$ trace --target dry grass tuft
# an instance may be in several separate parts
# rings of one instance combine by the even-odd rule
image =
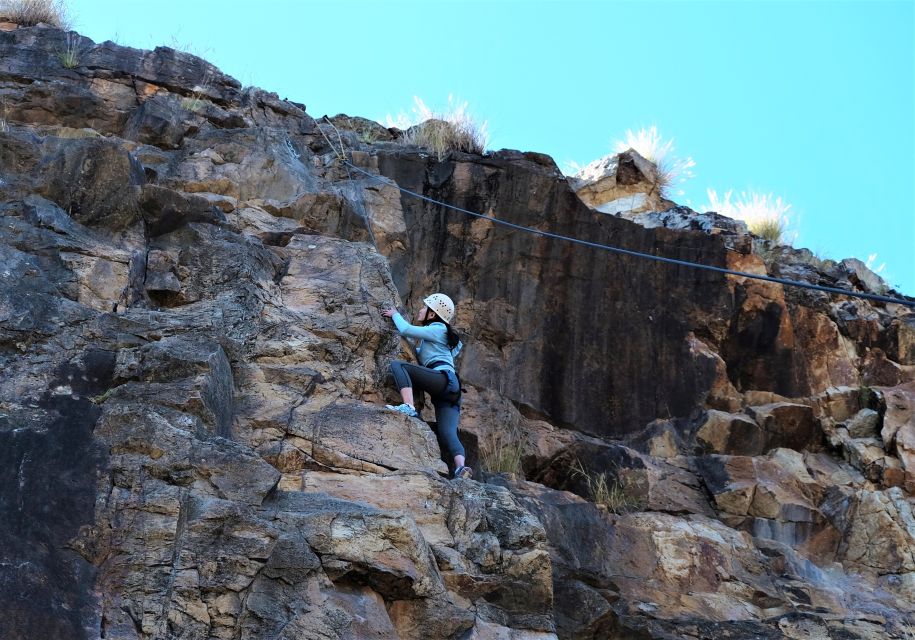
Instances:
[[[204,107],[205,99],[208,94],[212,80],[209,70],[207,70],[201,83],[194,86],[192,95],[181,98],[180,103],[181,108],[190,112],[197,112]]]
[[[792,206],[770,193],[764,194],[752,191],[742,192],[732,200],[733,190],[728,190],[721,199],[715,190],[707,189],[709,204],[703,206],[703,210],[716,212],[723,215],[746,222],[748,229],[756,235],[775,244],[791,244],[791,240],[787,238],[787,230],[791,221],[789,217]]]
[[[379,137],[378,132],[373,129],[368,128],[358,131],[358,137],[360,141],[366,144],[373,144],[378,141]]]
[[[55,137],[67,139],[94,139],[104,137],[97,131],[90,128],[80,128],[60,127],[55,130],[53,134]]]
[[[431,150],[439,161],[443,160],[449,153],[455,151],[480,154],[484,153],[487,142],[487,123],[480,124],[469,115],[467,102],[457,104],[450,95],[447,110],[440,112],[433,111],[418,97],[414,96],[415,104],[412,117],[402,113],[395,119],[387,116],[387,126],[405,130],[400,140],[405,144],[417,145]]]
[[[179,103],[182,109],[191,112],[197,112],[203,105],[202,93],[196,91],[192,96],[182,97]]]
[[[480,447],[479,457],[482,468],[489,473],[503,473],[522,474],[522,459],[524,447],[524,442],[520,431],[516,426],[502,433],[491,443]]]
[[[71,69],[78,67],[80,65],[82,52],[79,46],[79,36],[73,33],[68,33],[66,39],[66,47],[62,50],[57,52],[57,56],[64,68]]]
[[[749,230],[756,235],[775,244],[781,244],[783,235],[785,231],[785,226],[783,222],[776,218],[767,218],[747,223]]]
[[[899,631],[901,638],[905,640],[915,640],[915,626],[907,623],[902,623],[897,627]]]
[[[657,171],[657,178],[656,185],[661,197],[668,198],[673,195],[683,195],[682,189],[673,194],[675,187],[693,177],[692,168],[696,165],[692,157],[680,158],[673,155],[674,148],[673,139],[665,140],[658,131],[656,126],[652,126],[647,129],[643,128],[637,131],[627,130],[624,140],[617,140],[614,145],[615,152],[619,153],[632,149],[654,164]]]
[[[0,0],[0,16],[4,16],[22,26],[32,26],[42,23],[61,29],[69,29],[71,25],[68,7],[65,0]]]
[[[432,119],[419,124],[406,131],[400,140],[404,143],[419,146],[431,150],[439,161],[443,160],[450,152],[454,151],[470,153],[482,153],[484,148],[475,129],[469,128],[444,120]]]
[[[603,505],[611,512],[621,514],[639,510],[643,507],[643,502],[639,497],[631,494],[628,486],[618,479],[608,480],[607,474],[587,470],[577,458],[570,468],[573,476],[583,479],[591,500],[596,504]]]

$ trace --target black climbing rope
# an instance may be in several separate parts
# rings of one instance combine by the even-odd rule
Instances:
[[[639,252],[562,235],[513,223],[491,216],[472,211],[444,202],[440,201],[402,187],[383,177],[370,173],[348,161],[345,156],[341,156],[341,161],[348,167],[372,179],[391,184],[401,192],[416,198],[468,215],[531,234],[562,240],[594,248],[645,259],[694,268],[712,271],[730,275],[836,294],[907,306],[915,308],[915,301],[876,294],[848,290],[770,276],[737,271],[725,268]]]

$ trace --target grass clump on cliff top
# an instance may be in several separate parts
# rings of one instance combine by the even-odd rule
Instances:
[[[0,0],[0,15],[22,26],[32,26],[42,23],[61,29],[69,29],[71,24],[68,8],[64,0]]]
[[[619,153],[632,149],[655,166],[657,171],[656,186],[661,196],[667,199],[672,195],[682,195],[682,190],[672,194],[674,187],[693,177],[692,168],[696,165],[692,157],[678,158],[673,154],[674,148],[673,139],[665,140],[658,131],[656,126],[652,126],[647,129],[643,128],[637,131],[627,130],[625,134],[625,139],[616,141],[614,145],[614,152]]]
[[[781,220],[777,218],[765,218],[748,224],[749,230],[756,235],[775,244],[781,244],[783,236],[785,231],[785,227]]]
[[[751,232],[758,236],[775,244],[792,244],[787,238],[787,231],[790,221],[789,217],[792,206],[770,193],[766,194],[750,191],[741,193],[732,200],[733,190],[728,190],[721,199],[715,190],[708,188],[707,193],[710,202],[703,208],[732,218],[744,221]]]
[[[400,139],[402,143],[423,147],[433,152],[439,161],[443,160],[449,153],[455,151],[480,154],[484,152],[488,140],[487,123],[479,123],[468,113],[468,102],[458,103],[450,95],[448,99],[448,108],[440,112],[432,111],[419,97],[414,96],[413,116],[402,113],[395,119],[387,116],[387,126],[405,130]]]

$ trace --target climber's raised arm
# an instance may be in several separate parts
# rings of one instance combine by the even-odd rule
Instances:
[[[398,331],[405,337],[417,340],[432,340],[441,339],[442,331],[439,327],[423,326],[418,326],[410,324],[396,309],[390,308],[382,314],[392,319]]]

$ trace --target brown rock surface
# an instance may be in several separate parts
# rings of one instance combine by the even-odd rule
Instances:
[[[883,390],[886,404],[886,410],[880,435],[887,451],[894,452],[898,458],[901,468],[904,473],[903,480],[905,486],[910,493],[915,492],[915,383],[907,383],[897,387]]]
[[[768,438],[766,433],[758,423],[748,416],[739,414],[735,415],[713,410],[708,412],[707,417],[700,427],[696,435],[697,441],[710,453],[728,454],[741,453],[748,455],[758,455],[765,452]]]
[[[396,142],[397,132],[349,115],[333,119],[350,158],[380,178],[357,175],[343,166],[306,108],[258,89],[248,89],[199,58],[165,48],[142,52],[45,28],[0,28],[0,95],[8,124],[0,134],[0,364],[0,585],[2,638],[232,639],[477,638],[481,639],[903,637],[915,595],[915,464],[910,313],[599,252],[497,227],[399,193],[398,186],[520,224],[599,242],[754,272],[776,271],[840,286],[876,287],[856,265],[817,267],[799,251],[781,249],[765,264],[740,226],[681,207],[639,213],[631,220],[592,211],[546,155],[505,150],[480,156],[454,153],[442,161]],[[381,409],[396,397],[386,366],[405,351],[380,310],[434,289],[454,295],[467,346],[459,364],[466,391],[461,431],[477,480],[449,481],[430,425]],[[498,446],[517,451],[521,472],[509,476],[480,464]],[[642,189],[635,156],[615,168],[612,189]],[[77,69],[63,69],[56,56],[69,36],[84,51]]]
[[[789,449],[775,449],[767,457],[722,456],[705,458],[699,463],[699,467],[723,520],[734,527],[748,531],[759,537],[776,541],[806,552],[809,556],[828,560],[835,551],[839,534],[820,510],[826,488],[809,474],[803,454]]]

